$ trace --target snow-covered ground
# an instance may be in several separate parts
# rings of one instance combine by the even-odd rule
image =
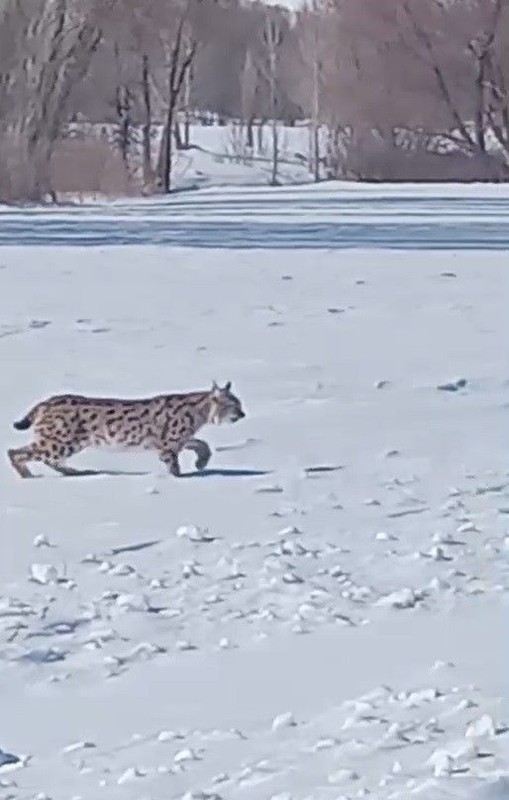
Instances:
[[[60,391],[126,396],[206,387],[213,380],[231,380],[247,411],[246,421],[205,432],[215,452],[208,472],[198,476],[185,456],[186,477],[172,480],[150,454],[83,453],[73,463],[105,471],[94,477],[64,479],[39,467],[42,479],[22,482],[4,459],[1,469],[0,650],[0,799],[164,800],[202,798],[233,800],[337,800],[402,798],[500,800],[509,797],[508,593],[509,589],[509,378],[507,365],[508,199],[502,188],[316,188],[271,193],[260,190],[199,193],[172,201],[54,211],[2,211],[0,263],[1,449],[27,441],[10,426],[35,400]],[[348,249],[341,238],[350,207],[360,230]],[[381,224],[394,225],[392,246],[375,232]],[[417,249],[412,231],[420,224],[426,228]],[[249,233],[231,242],[229,225]]]
[[[174,150],[172,164],[172,186],[175,191],[229,186],[242,187],[268,186],[272,180],[272,159],[273,155],[272,132],[269,124],[253,125],[253,147],[247,147],[245,127],[234,121],[221,125],[217,121],[213,124],[190,123],[189,149]],[[290,127],[278,123],[278,163],[276,180],[279,185],[300,185],[313,182],[309,124],[302,122]],[[118,128],[112,125],[79,123],[70,126],[69,135],[78,134],[79,141],[85,140],[89,145],[93,140],[110,143],[110,156],[118,139]],[[72,163],[82,179],[74,185],[85,187],[94,185],[94,162],[88,149],[84,151],[77,148]],[[130,161],[132,176],[141,188],[142,127],[132,130]],[[85,201],[92,196],[90,190],[67,195],[59,184],[58,175],[67,185],[69,177],[61,174],[72,165],[68,161],[57,169],[56,177],[60,200],[64,198]],[[101,192],[112,193],[112,176],[110,172],[103,181],[104,161],[95,164],[100,173],[95,178],[97,197],[101,198]],[[162,126],[152,126],[152,159],[157,160],[162,134]],[[326,155],[326,139],[324,130],[320,133],[321,157]],[[83,158],[89,158],[88,164],[83,165]]]
[[[190,141],[194,148],[176,152],[173,173],[174,187],[181,189],[216,186],[267,186],[271,178],[272,160],[272,143],[270,125],[264,125],[260,139],[256,125],[254,131],[254,146],[252,151],[246,145],[246,132],[237,125],[230,123],[224,126],[211,126],[191,125]],[[309,167],[310,157],[309,127],[301,123],[292,127],[278,125],[278,180],[282,185],[308,183],[312,181],[312,171]],[[322,155],[326,152],[323,145]]]

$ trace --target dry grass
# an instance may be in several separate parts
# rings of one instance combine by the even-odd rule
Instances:
[[[57,197],[63,195],[95,195],[113,197],[119,197],[137,195],[141,193],[141,187],[136,179],[129,174],[119,152],[106,141],[88,140],[80,138],[62,140],[57,146],[52,156],[50,172],[52,187]]]
[[[0,136],[0,202],[11,203],[22,201],[29,196],[32,186],[32,171],[26,157],[25,151],[21,143],[14,140],[9,134],[2,132]]]

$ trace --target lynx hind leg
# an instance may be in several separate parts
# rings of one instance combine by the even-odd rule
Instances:
[[[211,458],[212,452],[209,446],[205,441],[198,439],[192,439],[185,443],[185,449],[194,451],[197,457],[195,463],[196,469],[200,471],[205,469]]]
[[[28,468],[27,464],[33,461],[41,461],[41,455],[36,446],[32,444],[20,448],[8,450],[8,457],[12,466],[22,478],[29,478],[34,477]]]
[[[78,443],[60,444],[54,441],[46,442],[35,442],[24,447],[17,449],[9,450],[8,454],[11,464],[21,477],[25,478],[34,477],[28,468],[27,464],[31,462],[41,462],[63,475],[69,476],[79,474],[79,471],[65,465],[66,459],[83,449],[84,445]]]
[[[52,441],[48,443],[44,454],[43,463],[50,467],[60,474],[66,476],[77,476],[83,473],[82,471],[66,465],[67,459],[85,449],[88,443],[79,441],[69,442],[64,444]]]

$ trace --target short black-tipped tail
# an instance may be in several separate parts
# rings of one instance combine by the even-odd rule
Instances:
[[[30,417],[26,416],[20,420],[13,423],[13,427],[17,430],[25,430],[29,429],[32,424],[32,421]]]

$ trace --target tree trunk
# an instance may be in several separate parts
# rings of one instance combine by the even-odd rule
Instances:
[[[181,127],[178,119],[176,119],[174,128],[175,144],[177,150],[180,151],[185,149],[184,141],[181,134]]]
[[[130,100],[128,91],[125,86],[118,86],[116,92],[116,107],[118,123],[118,138],[119,146],[124,166],[127,172],[129,171],[130,128]]]
[[[316,52],[313,58],[313,103],[312,126],[312,150],[313,172],[315,182],[320,182],[320,153],[319,130],[320,108],[320,64]],[[317,41],[315,46],[318,47]]]
[[[340,165],[340,146],[339,142],[340,136],[340,131],[338,125],[328,129],[327,148],[327,159],[326,163],[327,177],[330,179],[344,177],[344,170],[341,170]]]
[[[164,194],[169,194],[171,190],[172,147],[172,137],[174,125],[176,98],[172,93],[170,96],[165,125],[163,133],[162,149],[161,180],[162,190]]]
[[[265,42],[267,47],[268,61],[268,74],[270,106],[272,137],[272,154],[271,177],[270,184],[274,186],[278,185],[279,146],[278,133],[277,107],[278,103],[277,92],[277,49],[281,43],[281,36],[275,22],[267,20],[265,32]]]
[[[486,53],[482,53],[478,58],[476,87],[477,93],[477,105],[475,117],[476,135],[477,143],[482,154],[486,155],[487,150],[486,135],[485,101],[486,59]]]
[[[143,182],[146,190],[153,186],[154,176],[152,167],[151,146],[151,134],[152,116],[151,97],[149,77],[149,63],[147,55],[142,55],[142,86],[143,108],[142,142],[143,174]]]
[[[30,184],[27,188],[27,199],[31,202],[39,203],[44,201],[48,195],[54,197],[54,192],[52,191],[50,177],[50,165],[54,146],[54,142],[42,138],[37,141],[29,144],[28,149],[28,164],[30,164],[30,173],[31,177]]]
[[[261,119],[257,127],[257,149],[258,155],[262,155],[264,147],[263,142],[263,122]]]
[[[117,79],[115,91],[115,108],[118,128],[115,132],[115,144],[119,147],[126,174],[129,174],[130,121],[130,100],[128,88],[122,81],[121,56],[119,44],[115,41],[114,46],[114,53]]]
[[[252,151],[254,147],[253,124],[253,119],[249,118],[246,123],[246,144],[248,148]]]
[[[319,128],[316,123],[313,127],[313,156],[314,178],[315,183],[320,181],[320,145]]]
[[[190,66],[187,72],[184,85],[184,132],[183,147],[188,150],[190,146],[190,133],[191,115],[190,111],[191,95],[191,88],[193,77],[193,73],[192,66]]]
[[[272,154],[271,185],[275,186],[278,182],[278,131],[276,115],[276,72],[275,51],[273,46],[270,53],[270,102],[272,121],[271,119],[272,137]]]
[[[272,130],[272,158],[271,179],[270,184],[273,186],[277,186],[279,182],[278,179],[279,150],[277,119],[273,119],[271,124]]]

